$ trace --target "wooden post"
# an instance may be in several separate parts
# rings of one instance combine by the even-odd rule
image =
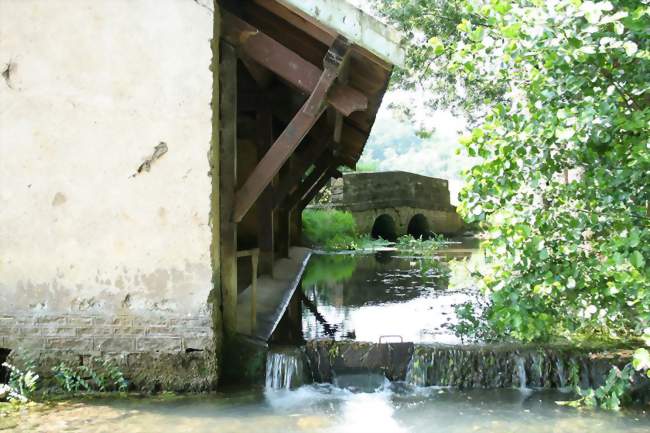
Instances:
[[[258,259],[259,259],[257,251],[251,255],[252,265],[252,276],[251,291],[250,322],[251,329],[250,334],[254,336],[256,329],[256,311],[257,279]]]
[[[290,221],[291,209],[284,207],[278,210],[278,252],[279,256],[285,258],[289,257],[289,250],[291,245],[290,232]]]
[[[237,328],[237,226],[232,217],[237,177],[236,169],[237,165],[237,59],[235,47],[222,41],[221,45],[220,82],[221,95],[220,106],[220,123],[221,127],[220,148],[220,177],[219,181],[220,189],[220,271],[222,298],[222,307],[224,330],[227,335],[235,335]]]
[[[258,216],[258,246],[260,250],[260,273],[272,275],[273,271],[274,253],[274,237],[273,198],[274,190],[273,185],[268,185],[258,200],[257,204]],[[257,114],[257,125],[256,138],[258,153],[261,157],[266,154],[273,142],[273,131],[272,116],[269,106],[262,108]]]

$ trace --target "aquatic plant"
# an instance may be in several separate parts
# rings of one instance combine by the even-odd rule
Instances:
[[[446,242],[442,235],[434,235],[431,239],[416,238],[408,234],[398,238],[395,247],[400,252],[423,256],[429,256],[444,246]]]

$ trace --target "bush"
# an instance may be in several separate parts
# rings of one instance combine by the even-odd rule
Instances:
[[[356,223],[353,217],[350,213],[336,210],[305,210],[302,215],[303,227],[303,231],[308,241],[316,246],[331,250],[336,249],[354,249],[358,236]]]

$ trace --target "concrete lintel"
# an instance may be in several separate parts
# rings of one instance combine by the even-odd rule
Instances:
[[[343,0],[276,0],[280,3],[304,16],[310,17],[325,26],[344,36],[356,44],[370,51],[385,61],[398,66],[404,66],[405,53],[402,44],[402,35],[394,29],[386,25],[352,5]]]

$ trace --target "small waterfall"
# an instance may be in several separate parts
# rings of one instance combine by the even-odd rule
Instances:
[[[434,365],[433,358],[434,354],[425,352],[415,351],[412,356],[408,366],[406,376],[406,382],[414,386],[423,387],[427,385],[427,376],[429,367]]]
[[[515,359],[516,372],[516,376],[518,380],[518,384],[520,389],[525,389],[527,384],[527,378],[525,364],[525,359],[518,355]]]
[[[563,389],[566,388],[567,384],[567,379],[564,366],[564,362],[561,358],[557,358],[556,361],[556,369],[559,388]]]
[[[289,389],[296,388],[305,383],[307,378],[305,360],[305,356],[303,352],[300,348],[290,348],[272,349],[267,353],[266,372],[266,379],[265,383],[266,389]]]
[[[448,386],[462,388],[563,388],[569,386],[577,379],[581,387],[596,387],[602,384],[612,363],[605,359],[597,360],[591,358],[589,352],[565,348],[531,348],[520,346],[464,346],[416,345],[407,368],[405,379],[409,384],[416,386]]]

